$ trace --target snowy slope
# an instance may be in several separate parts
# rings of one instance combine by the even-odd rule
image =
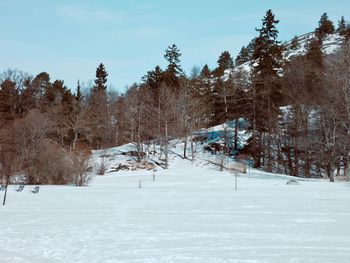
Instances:
[[[29,192],[27,186],[21,194],[13,191],[14,186],[10,187],[6,206],[0,208],[1,243],[0,250],[0,262],[23,262],[48,263],[73,262],[77,263],[96,262],[211,262],[326,262],[349,263],[350,253],[350,230],[348,226],[350,219],[350,184],[345,182],[331,183],[321,180],[300,180],[298,185],[286,185],[290,177],[264,173],[252,170],[249,175],[238,175],[238,191],[234,191],[234,176],[228,172],[220,172],[213,166],[198,158],[194,163],[171,154],[170,170],[157,169],[155,182],[152,179],[153,170],[123,171],[108,173],[104,176],[96,176],[88,187],[58,186],[42,186],[39,194],[35,195]],[[174,151],[181,152],[181,146],[177,146]],[[143,187],[138,188],[140,179]],[[117,155],[113,161],[119,162]]]
[[[310,40],[315,39],[315,33],[311,32],[298,37],[299,47],[295,50],[291,50],[291,41],[285,44],[285,49],[282,54],[284,60],[289,60],[293,57],[298,56],[305,55],[307,50],[307,46]],[[325,55],[332,54],[339,50],[344,41],[344,37],[339,35],[340,34],[336,33],[332,34],[326,36],[322,43],[322,50]],[[250,66],[251,62],[250,61],[236,67],[232,70],[226,70],[222,79],[227,80],[231,74],[236,74],[239,72],[244,72],[249,75],[251,71],[251,67]]]

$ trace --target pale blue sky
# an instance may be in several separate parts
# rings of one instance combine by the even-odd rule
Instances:
[[[270,7],[281,22],[278,26],[280,41],[288,40],[295,35],[302,34],[314,30],[322,13],[326,12],[336,25],[342,15],[350,19],[350,0],[296,0],[292,1],[272,0],[247,0],[243,1],[229,0],[179,0],[175,1],[165,0],[152,1],[134,0],[99,1],[83,0],[72,1],[64,0],[59,1],[41,0],[24,1],[20,0],[0,0],[0,71],[10,68],[18,68],[34,75],[46,70],[50,74],[52,79],[63,79],[70,88],[75,89],[77,80],[86,81],[94,78],[96,68],[100,62],[104,63],[109,74],[109,84],[121,90],[127,85],[140,81],[141,77],[158,64],[165,68],[164,51],[169,44],[176,43],[182,53],[182,65],[187,74],[194,65],[202,66],[207,63],[212,68],[216,67],[216,62],[221,52],[227,50],[235,57],[242,46],[247,44],[257,34],[254,29],[261,26],[261,19]]]

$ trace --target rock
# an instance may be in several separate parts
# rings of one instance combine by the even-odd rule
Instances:
[[[299,185],[298,181],[294,179],[292,179],[288,181],[287,184],[288,185]]]

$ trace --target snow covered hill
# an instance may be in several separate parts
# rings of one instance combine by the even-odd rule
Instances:
[[[113,171],[110,166],[105,176],[95,176],[88,187],[60,186],[41,186],[39,194],[33,194],[28,191],[28,186],[21,192],[13,191],[14,186],[10,186],[6,205],[0,208],[1,243],[0,250],[0,262],[22,263],[26,262],[47,263],[73,262],[77,263],[118,262],[186,262],[194,263],[233,262],[311,262],[324,263],[334,262],[341,263],[349,262],[350,254],[350,230],[348,226],[350,219],[350,184],[346,182],[329,183],[323,180],[298,180],[299,185],[286,185],[292,177],[270,174],[252,170],[245,174],[237,174],[238,190],[235,192],[235,178],[230,171],[219,172],[217,167],[198,157],[194,162],[180,158],[177,154],[183,150],[179,142],[170,155],[170,168],[166,170],[158,167],[153,182],[153,170]],[[121,152],[132,150],[132,144],[107,151],[94,153],[95,161],[104,156],[111,166],[128,161],[131,157],[120,155]]]
[[[292,40],[285,44],[285,49],[282,54],[284,60],[289,60],[293,57],[298,56],[305,55],[307,50],[307,46],[310,40],[314,39],[316,37],[314,31],[297,37],[298,41],[298,48],[292,50]],[[322,50],[325,55],[329,55],[334,53],[339,50],[344,41],[344,37],[338,34],[339,33],[335,33],[326,36],[322,43]],[[238,66],[232,70],[226,70],[223,79],[229,79],[230,74],[235,74],[242,71],[250,74],[251,69],[250,65],[251,63],[250,61]]]

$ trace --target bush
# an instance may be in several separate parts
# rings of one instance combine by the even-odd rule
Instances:
[[[99,164],[96,167],[96,173],[99,175],[104,175],[106,170],[107,170],[107,162],[106,162],[104,157],[102,157]]]
[[[70,160],[68,152],[55,143],[49,142],[44,142],[40,147],[35,157],[35,161],[32,165],[28,170],[29,172],[28,176],[29,180],[36,184],[67,184],[72,182],[72,170],[73,166]]]
[[[88,175],[88,172],[90,168],[90,152],[86,150],[80,150],[74,152],[72,157],[73,163],[73,171],[74,182],[77,186],[81,186],[85,185],[89,182],[90,178]]]

